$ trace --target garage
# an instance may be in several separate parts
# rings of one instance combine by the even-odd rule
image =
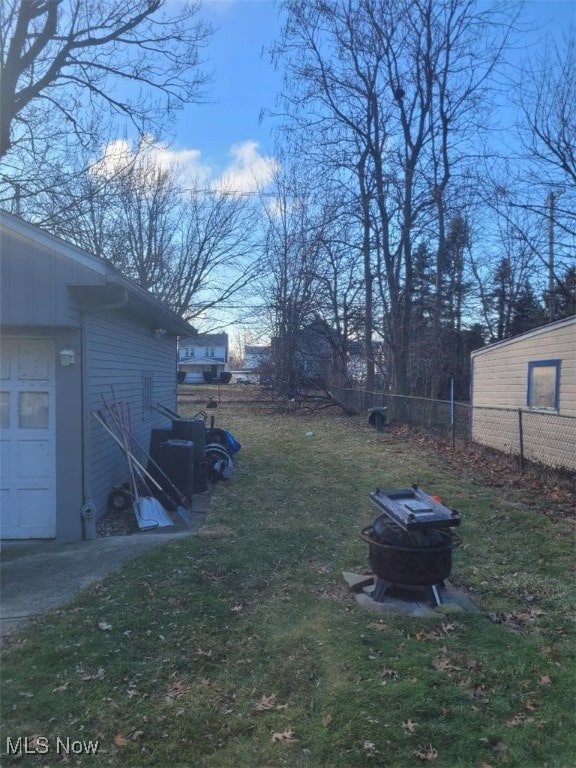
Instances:
[[[0,456],[0,537],[9,539],[32,538],[51,538],[55,536],[56,528],[55,445],[55,356],[53,340],[26,338],[7,338],[2,340],[0,407]]]
[[[165,417],[153,409],[157,402],[176,410],[177,380],[177,337],[194,335],[196,330],[142,288],[118,272],[110,262],[61,239],[6,211],[0,211],[0,504],[0,536],[3,540],[53,538],[63,542],[93,537],[94,526],[89,524],[106,512],[110,491],[128,481],[128,468],[121,451],[93,416],[103,407],[103,398],[117,398],[130,415],[131,432],[140,445],[148,445],[152,429],[165,426]]]

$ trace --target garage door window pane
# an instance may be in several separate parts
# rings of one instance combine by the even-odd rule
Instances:
[[[19,428],[24,429],[47,429],[49,425],[49,397],[47,392],[20,392],[19,397]]]
[[[4,429],[8,429],[10,426],[10,393],[5,391],[0,392],[0,428]]]

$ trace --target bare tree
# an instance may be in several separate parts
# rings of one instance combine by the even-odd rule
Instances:
[[[471,134],[494,67],[505,44],[509,25],[498,26],[496,16],[476,11],[473,0],[342,0],[336,2],[286,0],[283,5],[287,18],[275,55],[286,63],[286,104],[291,120],[291,131],[305,131],[306,142],[325,145],[324,166],[333,171],[336,161],[325,157],[341,159],[339,170],[355,183],[363,246],[366,326],[364,335],[369,356],[376,296],[383,320],[380,330],[390,351],[394,387],[399,394],[408,392],[408,350],[411,342],[414,265],[413,243],[433,229],[440,265],[446,239],[446,194],[459,166],[471,155]],[[442,307],[442,296],[437,296],[437,306]]]
[[[574,77],[576,66],[576,40],[572,33],[572,37],[567,37],[562,44],[552,44],[547,46],[544,58],[538,62],[528,61],[522,75],[523,88],[519,90],[522,123],[521,128],[524,147],[532,158],[538,161],[541,166],[547,166],[553,172],[561,174],[555,178],[576,187],[576,83]]]
[[[140,129],[150,129],[176,106],[200,98],[206,78],[200,67],[199,53],[210,37],[211,31],[197,16],[199,4],[183,5],[176,14],[165,0],[110,0],[104,3],[81,0],[4,0],[1,21],[0,54],[0,158],[5,156],[11,148],[38,145],[42,139],[54,139],[54,134],[43,130],[49,117],[62,117],[69,129],[82,141],[95,128],[82,118],[84,112],[92,118],[95,109],[105,116],[111,111],[131,121]]]
[[[286,168],[276,174],[274,182],[274,197],[268,200],[265,208],[267,216],[261,277],[258,283],[262,294],[266,297],[263,308],[269,317],[268,323],[272,340],[271,349],[271,361],[273,369],[273,382],[278,391],[291,395],[298,390],[302,372],[299,366],[298,351],[302,341],[305,326],[313,321],[318,307],[318,289],[319,257],[321,246],[311,194],[306,191],[294,169]]]
[[[87,172],[67,176],[29,211],[45,228],[112,262],[121,272],[161,299],[177,313],[190,320],[202,317],[204,324],[210,323],[207,313],[227,306],[254,279],[259,259],[259,243],[255,236],[257,209],[252,198],[223,191],[214,191],[188,179],[185,189],[177,167],[160,167],[154,153],[154,145],[142,140],[137,148],[116,156],[110,163],[95,161]]]
[[[573,264],[576,247],[576,85],[573,74],[576,68],[576,38],[573,31],[561,44],[549,44],[542,59],[527,63],[522,74],[522,87],[519,101],[520,113],[519,128],[524,154],[524,162],[529,170],[520,181],[520,194],[516,193],[515,204],[532,214],[532,218],[539,220],[541,230],[546,233],[546,246],[537,252],[548,274],[546,300],[549,319],[556,318],[556,304],[569,298],[563,276]]]
[[[232,317],[244,312],[244,292],[251,287],[259,271],[261,263],[261,246],[257,230],[259,212],[253,199],[221,190],[217,192],[198,189],[188,189],[180,209],[181,219],[177,244],[171,263],[170,275],[162,289],[163,298],[180,314],[189,319],[203,317],[206,322],[208,311],[226,309]]]

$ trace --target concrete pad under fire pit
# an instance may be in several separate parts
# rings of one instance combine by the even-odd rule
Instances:
[[[382,600],[374,600],[372,594],[375,588],[375,577],[371,577],[371,584],[365,584],[370,577],[362,574],[362,586],[359,592],[357,581],[348,577],[359,575],[347,573],[343,576],[355,594],[355,599],[359,605],[371,611],[379,613],[393,612],[420,617],[438,618],[449,614],[462,613],[476,613],[480,610],[468,597],[454,587],[449,581],[445,580],[443,586],[437,587],[442,603],[436,606],[430,588],[422,586],[413,586],[409,587],[397,586],[389,587]]]

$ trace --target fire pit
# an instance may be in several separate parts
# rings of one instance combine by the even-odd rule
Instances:
[[[433,599],[437,605],[442,603],[439,589],[450,574],[452,566],[452,550],[461,544],[461,538],[451,529],[461,524],[460,513],[442,505],[438,499],[430,496],[415,485],[411,488],[377,490],[369,496],[380,512],[372,524],[361,531],[361,538],[369,544],[369,563],[377,579],[372,599],[382,602],[388,589],[394,586],[426,586],[431,588]]]

